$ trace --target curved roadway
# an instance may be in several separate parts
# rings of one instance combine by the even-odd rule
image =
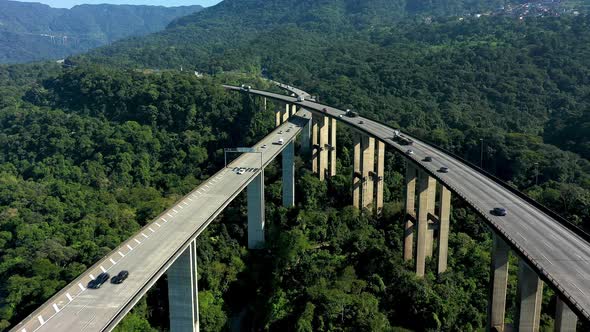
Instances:
[[[432,146],[414,138],[414,144],[410,147],[401,145],[393,141],[394,129],[380,123],[361,117],[351,118],[344,116],[345,112],[336,108],[309,101],[297,102],[296,98],[264,91],[249,89],[248,93],[288,103],[294,103],[306,109],[333,117],[360,131],[375,137],[402,153],[470,204],[500,236],[504,237],[514,250],[530,264],[548,284],[552,286],[579,316],[590,320],[590,244],[578,235],[525,200],[491,179],[455,158]],[[505,207],[508,212],[507,216],[499,217],[489,214],[494,207]],[[437,171],[442,165],[449,168],[449,173],[441,173]],[[409,147],[415,152],[412,156],[404,153]],[[432,156],[432,162],[422,162],[425,156]],[[238,87],[223,86],[231,90],[242,90]],[[324,108],[328,111],[323,113]]]

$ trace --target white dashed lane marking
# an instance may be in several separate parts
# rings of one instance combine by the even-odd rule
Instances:
[[[53,306],[53,308],[57,314],[59,312],[59,308],[58,308],[57,304],[54,303]]]
[[[155,225],[159,227],[161,227],[161,225],[157,222],[155,222]]]
[[[147,239],[148,237],[146,234],[142,233],[141,232],[142,236],[145,236],[143,237]]]
[[[168,216],[172,218],[173,216],[169,213],[167,213]]]
[[[126,256],[120,251],[118,251],[119,255],[122,257]]]
[[[133,248],[128,244],[127,243],[127,247],[129,250],[133,250]]]
[[[178,211],[174,209],[171,210],[175,213],[178,213]]]
[[[106,270],[101,264],[100,269],[103,271],[101,272],[106,272]]]
[[[153,233],[155,232],[151,227],[147,228]]]
[[[164,222],[167,222],[167,220],[163,218],[160,219]]]
[[[45,322],[42,316],[40,315],[37,317],[40,324],[43,325],[45,324]]]
[[[73,300],[72,296],[68,293],[66,293],[66,296],[70,302]]]
[[[141,242],[139,240],[135,239],[133,239],[137,242],[135,243],[141,244]]]
[[[84,292],[85,288],[82,284],[83,283],[79,283],[78,285],[82,292],[83,290]]]
[[[95,278],[93,274],[90,274],[90,277],[93,281]]]
[[[116,264],[116,262],[111,258],[109,258],[109,259],[112,264]]]

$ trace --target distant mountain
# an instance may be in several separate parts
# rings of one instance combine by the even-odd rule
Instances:
[[[57,59],[83,52],[96,47],[101,46],[126,37],[144,35],[162,30],[174,19],[203,10],[202,6],[165,7],[159,6],[103,5],[84,5],[76,6],[71,9],[61,9],[53,8],[43,4],[0,0],[0,63],[8,63],[25,62],[46,59]]]

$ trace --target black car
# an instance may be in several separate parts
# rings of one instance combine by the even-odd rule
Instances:
[[[494,215],[499,216],[506,216],[507,212],[506,208],[496,207],[490,212]]]
[[[358,113],[350,110],[351,109],[347,109],[345,115],[348,117],[353,117],[353,118],[358,116]]]
[[[120,284],[125,280],[126,280],[129,275],[128,271],[124,270],[121,270],[117,275],[112,277],[111,282],[111,283],[116,284]]]
[[[439,171],[439,172],[444,173],[448,173],[449,170],[448,167],[444,167],[444,166],[440,168]]]
[[[432,162],[432,157],[430,156],[426,156],[423,161],[428,162]]]
[[[100,274],[99,274],[96,279],[92,280],[88,283],[88,288],[95,289],[99,289],[105,282],[109,280],[110,276],[108,273],[104,272]]]

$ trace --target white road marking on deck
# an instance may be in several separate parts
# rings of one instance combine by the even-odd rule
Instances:
[[[160,219],[164,222],[167,222],[167,220],[163,218]]]
[[[570,281],[571,284],[579,291],[584,295],[586,294],[577,286],[577,285]]]
[[[101,272],[106,272],[106,270],[101,264],[100,269],[103,271]]]
[[[546,260],[548,260],[546,261],[550,263],[549,264],[553,265],[551,261],[543,254],[541,254],[542,257]]]
[[[153,233],[155,232],[151,227],[147,228]]]
[[[148,236],[146,234],[142,233],[141,232],[142,236],[144,236],[147,240]]]
[[[185,201],[182,203],[187,206],[189,206],[189,204]]]
[[[84,291],[85,289],[83,285],[81,284],[83,283],[79,283],[78,285],[81,290]]]
[[[57,304],[54,303],[53,306],[53,308],[57,314],[59,312],[59,308],[58,308]]]
[[[70,293],[66,293],[66,296],[70,302],[73,300],[72,295],[71,297]]]
[[[155,225],[159,227],[161,227],[161,225],[157,222],[155,222]]]
[[[166,214],[170,217],[173,218],[173,216],[169,213]]]
[[[95,280],[95,277],[91,274],[90,273],[90,278],[93,280]]]
[[[178,211],[174,209],[172,209],[174,213],[178,213]]]
[[[133,250],[133,248],[128,244],[127,243],[127,247],[129,250]]]
[[[139,244],[141,244],[141,242],[139,240],[135,239],[134,240]]]
[[[125,257],[125,255],[120,251],[118,251],[119,255],[121,255],[121,257]]]
[[[116,262],[111,258],[108,259],[110,260],[112,264],[116,264]]]
[[[24,328],[20,331],[23,332],[27,332],[25,328]]]
[[[177,206],[181,209],[183,209],[185,208],[181,205]]]
[[[205,187],[210,188],[209,185],[206,184]]]
[[[192,201],[194,200],[189,197],[187,198],[191,201]]]
[[[522,238],[525,242],[528,242],[524,236],[521,236],[523,235],[519,233],[521,232],[516,232],[516,234]]]
[[[44,321],[42,316],[40,315],[37,317],[40,324],[43,325],[45,324],[45,321]]]

